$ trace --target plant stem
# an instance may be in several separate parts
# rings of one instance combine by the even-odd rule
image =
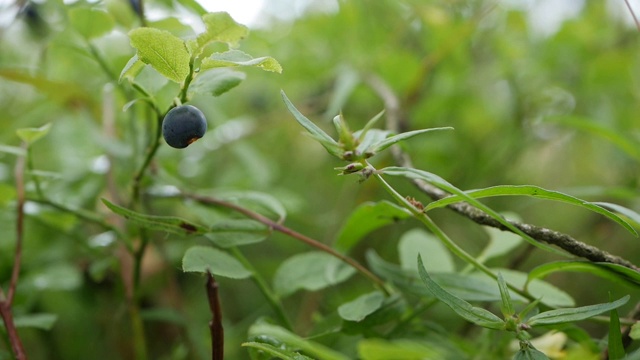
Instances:
[[[390,295],[390,290],[385,286],[385,282],[356,261],[338,252],[332,248],[318,241],[297,232],[260,214],[253,211],[228,202],[217,199],[211,197],[207,197],[194,194],[185,194],[181,196],[192,199],[204,204],[220,206],[231,209],[268,226],[273,230],[280,232],[293,238],[301,241],[319,250],[327,253],[337,258],[351,266],[379,287],[385,294]]]
[[[222,313],[219,298],[219,286],[210,272],[207,272],[207,281],[205,287],[207,293],[207,297],[212,315],[212,319],[209,323],[212,349],[212,360],[223,360],[224,356],[224,331],[222,323]]]
[[[482,272],[496,280],[498,276],[490,269],[483,264],[479,262],[453,241],[434,223],[432,219],[421,210],[417,208],[406,199],[399,194],[395,189],[388,184],[380,174],[374,172],[374,176],[391,195],[394,199],[412,213],[415,218],[421,222],[435,235],[439,238],[442,242],[452,253]],[[530,300],[535,300],[532,296],[512,285],[508,284],[509,288],[520,295]]]
[[[16,213],[17,211],[16,228],[16,245],[13,265],[7,297],[0,288],[0,314],[7,332],[15,358],[19,360],[27,359],[22,342],[19,336],[13,320],[13,316],[11,310],[12,304],[14,299],[20,272],[22,255],[22,248],[24,233],[24,214],[25,192],[24,185],[25,159],[26,155],[17,157],[15,168],[15,174],[17,198]],[[26,142],[21,147],[26,148]],[[28,148],[26,152],[28,155]]]
[[[141,182],[147,169],[155,155],[160,145],[161,132],[162,132],[161,128],[162,120],[164,116],[158,115],[156,121],[156,133],[148,150],[142,164],[134,176],[133,181],[133,187],[131,203],[134,204],[139,200],[141,187]]]
[[[74,209],[45,198],[35,198],[27,197],[27,200],[30,201],[46,205],[56,209],[73,215],[80,219],[97,225],[109,231],[113,231],[119,239],[123,240],[124,244],[129,251],[133,252],[131,245],[125,241],[126,237],[117,227],[107,222],[100,216],[90,211],[83,209]]]
[[[291,331],[293,329],[291,323],[287,317],[283,307],[276,294],[271,289],[266,281],[255,268],[251,262],[243,255],[237,247],[233,247],[229,249],[231,253],[238,261],[240,261],[244,267],[252,273],[252,278],[273,309],[281,324]]]

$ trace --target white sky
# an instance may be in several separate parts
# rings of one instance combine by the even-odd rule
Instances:
[[[250,27],[259,26],[259,16],[262,12],[281,18],[294,18],[302,13],[309,7],[331,11],[337,10],[337,0],[198,0],[200,4],[209,11],[227,11],[237,21]],[[585,0],[500,0],[499,3],[504,6],[523,9],[529,12],[529,19],[535,32],[544,35],[551,35],[557,30],[565,19],[570,18],[578,14]],[[630,13],[625,4],[625,0],[607,0],[609,10],[631,26],[635,26]],[[16,0],[0,0],[0,27],[10,24],[15,17],[15,6],[11,6]],[[640,0],[628,0],[636,14],[640,18]],[[65,3],[72,3],[78,0],[64,0]],[[44,2],[49,0],[32,0],[36,2]]]

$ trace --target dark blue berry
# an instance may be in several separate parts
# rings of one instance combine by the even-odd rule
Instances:
[[[169,111],[163,120],[162,127],[163,136],[168,145],[175,148],[185,148],[189,145],[203,136],[207,129],[207,123],[204,114],[196,107],[189,105],[184,105],[173,108]]]

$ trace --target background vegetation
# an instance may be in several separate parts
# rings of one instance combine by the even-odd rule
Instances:
[[[126,81],[119,81],[120,73],[134,53],[127,34],[142,22],[126,0],[31,3],[0,29],[0,269],[0,283],[7,292],[15,259],[19,198],[17,159],[27,155],[26,196],[21,272],[12,307],[26,351],[31,359],[116,358],[184,359],[209,358],[211,344],[208,326],[211,317],[202,274],[182,273],[182,257],[192,245],[212,246],[211,240],[202,235],[188,236],[141,228],[108,210],[101,199],[147,214],[179,217],[203,225],[233,216],[231,211],[187,200],[166,197],[177,189],[202,195],[227,196],[230,190],[266,193],[286,208],[286,227],[332,246],[357,207],[366,202],[394,201],[378,182],[338,175],[334,168],[344,166],[303,132],[281,99],[281,88],[301,112],[334,137],[331,119],[341,111],[352,129],[360,129],[395,98],[400,103],[400,131],[450,126],[456,131],[431,133],[400,144],[417,169],[432,171],[462,190],[527,183],[592,201],[615,203],[630,209],[640,209],[640,151],[638,30],[622,20],[628,15],[607,2],[587,1],[555,31],[535,28],[527,7],[481,1],[340,1],[328,9],[310,7],[294,20],[264,15],[262,27],[254,29],[238,48],[254,56],[272,56],[284,68],[281,74],[246,67],[246,79],[229,92],[216,97],[197,95],[190,101],[206,114],[210,130],[204,138],[182,151],[161,144],[141,182],[141,202],[131,196],[135,178],[155,137],[156,115],[144,102],[127,103],[142,96]],[[296,334],[352,358],[383,359],[407,350],[406,358],[510,358],[512,335],[473,326],[442,305],[402,290],[370,323],[340,319],[338,307],[376,288],[365,276],[354,276],[278,297]],[[512,213],[524,222],[559,231],[638,265],[637,239],[620,225],[585,208],[525,197],[501,197],[482,200],[496,211]],[[250,358],[242,342],[259,339],[248,333],[251,326],[276,315],[255,281],[218,277],[228,359]],[[619,311],[624,318],[638,300],[637,285],[588,273],[558,272],[544,279],[581,306],[632,296]],[[371,249],[387,262],[398,264],[403,255],[401,241],[411,236],[426,237],[419,222],[407,217],[363,235],[347,255],[371,268]],[[316,249],[275,231],[265,241],[241,247],[242,254],[268,284],[278,283],[278,268],[290,258]],[[164,29],[185,40],[202,31],[200,8],[191,1],[144,1],[145,13],[162,15],[145,19],[148,26]],[[570,335],[557,358],[596,359],[607,345],[608,317],[601,321],[579,322],[563,329]],[[468,253],[478,256],[491,239],[502,236],[446,209],[428,212],[435,222]],[[518,246],[487,261],[489,267],[523,271],[565,258],[520,242]],[[136,77],[151,90],[162,112],[166,111],[180,89],[177,83],[164,82],[148,67]],[[102,10],[108,17],[107,32],[81,32],[69,14],[80,8]],[[132,296],[130,266],[136,262],[123,244],[138,246],[144,237],[149,239],[141,264],[140,281]],[[15,130],[40,127],[50,123],[50,131],[26,150]],[[430,200],[404,178],[388,179],[400,194],[414,197],[425,204]],[[146,352],[137,347],[131,307],[137,307],[143,323]],[[370,159],[377,169],[397,164],[389,152]],[[462,271],[469,264],[451,256],[450,272]],[[288,343],[292,352],[302,348],[271,335],[261,340]],[[8,339],[0,358],[12,357]],[[474,302],[495,311],[497,302]],[[632,213],[623,218],[638,228]],[[224,51],[224,44],[214,44],[212,51]],[[393,95],[382,96],[380,84]],[[307,349],[306,356],[324,358]],[[421,253],[430,273],[429,257]],[[549,329],[532,332],[537,337]]]

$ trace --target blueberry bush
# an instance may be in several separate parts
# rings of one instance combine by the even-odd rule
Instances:
[[[0,359],[269,359],[376,360],[453,359],[640,359],[639,337],[640,252],[635,251],[640,225],[640,123],[637,119],[640,59],[637,51],[640,29],[630,2],[589,2],[547,8],[536,2],[385,0],[368,2],[353,0],[309,2],[269,1],[251,30],[226,12],[209,12],[196,0],[79,1],[0,3],[0,283]]]

